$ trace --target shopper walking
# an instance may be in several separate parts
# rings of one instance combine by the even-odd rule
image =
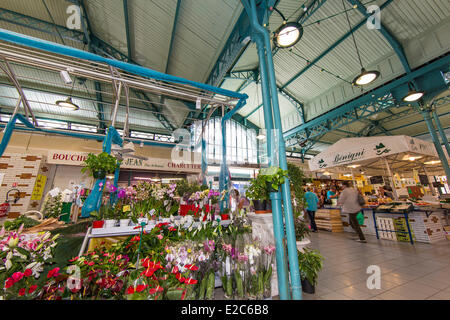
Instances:
[[[367,243],[358,221],[356,215],[360,212],[362,208],[359,203],[358,198],[359,194],[357,190],[351,187],[349,181],[343,181],[343,190],[340,195],[338,199],[338,205],[342,206],[342,213],[345,213],[349,215],[349,223],[355,232],[358,234],[359,238],[357,241],[363,243]]]
[[[310,220],[312,232],[318,232],[317,227],[315,221],[315,214],[318,208],[318,204],[319,200],[317,196],[314,192],[311,192],[311,188],[307,188],[307,191],[304,196],[306,203],[306,210]]]

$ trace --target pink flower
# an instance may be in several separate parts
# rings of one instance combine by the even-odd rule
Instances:
[[[157,238],[160,240],[164,239],[163,238],[163,236],[164,235],[161,234],[157,235]]]
[[[19,281],[23,278],[24,274],[20,272],[16,272],[14,273],[13,273],[11,277],[14,282],[15,283]]]

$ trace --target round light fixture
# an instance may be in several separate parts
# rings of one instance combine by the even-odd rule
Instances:
[[[419,100],[423,97],[425,93],[422,91],[410,90],[406,96],[402,99],[405,102],[415,102]]]
[[[266,136],[263,134],[259,134],[256,138],[259,140],[261,140],[265,139]]]
[[[288,22],[279,27],[275,32],[275,35],[273,39],[274,45],[280,48],[288,48],[294,45],[300,40],[303,35],[303,27],[296,22]]]
[[[442,162],[439,160],[434,160],[426,162],[423,164],[430,165],[434,165],[439,164]]]
[[[377,79],[380,75],[380,72],[374,70],[370,71],[366,71],[364,68],[361,70],[361,74],[356,77],[353,81],[352,84],[356,86],[362,86],[367,85],[371,83]]]
[[[65,100],[60,100],[56,101],[56,105],[60,106],[60,107],[76,111],[77,110],[79,110],[79,106],[73,103],[71,97],[70,97]]]

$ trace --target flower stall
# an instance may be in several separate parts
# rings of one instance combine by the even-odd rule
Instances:
[[[251,223],[244,211],[229,213],[229,220],[222,220],[218,210],[219,198],[224,196],[215,190],[184,190],[175,184],[165,185],[142,182],[135,186],[126,188],[118,188],[108,181],[101,186],[103,194],[100,209],[92,213],[90,219],[91,223],[77,256],[69,258],[64,265],[54,263],[54,252],[61,237],[46,232],[23,234],[23,224],[14,231],[7,231],[3,228],[0,234],[0,282],[2,286],[1,299],[21,299],[54,300],[67,299],[96,300],[101,299],[164,300],[209,300],[221,298],[230,299],[268,299],[272,297],[271,286],[274,264],[274,247],[253,238]],[[193,207],[182,215],[180,202]]]

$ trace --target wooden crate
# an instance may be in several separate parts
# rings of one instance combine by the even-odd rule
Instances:
[[[333,232],[344,232],[344,230],[341,218],[340,209],[318,209],[316,213],[315,220],[318,229]]]

